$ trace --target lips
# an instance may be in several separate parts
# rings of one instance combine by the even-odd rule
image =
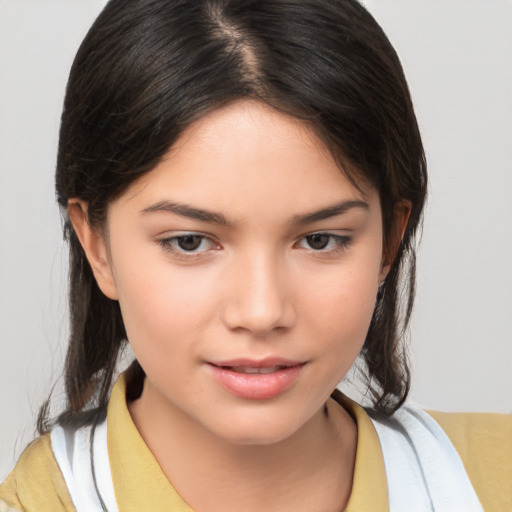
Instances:
[[[246,359],[242,360],[208,362],[207,367],[214,380],[230,393],[240,398],[256,400],[263,400],[273,398],[281,394],[293,386],[303,370],[305,362],[271,358],[259,361]]]
[[[223,366],[223,368],[230,370],[237,373],[254,374],[269,374],[274,373],[280,370],[287,368],[286,366],[275,365],[277,366],[265,367],[261,367],[239,366]]]

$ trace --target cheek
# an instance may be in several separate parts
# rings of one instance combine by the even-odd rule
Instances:
[[[135,351],[139,350],[149,353],[161,354],[177,350],[180,345],[176,343],[176,339],[192,344],[209,323],[214,313],[214,285],[211,280],[203,279],[197,269],[181,269],[177,271],[163,259],[161,261],[153,259],[151,265],[139,263],[132,258],[124,258],[117,265],[116,282],[120,306],[129,342]]]
[[[377,280],[377,270],[373,273],[366,268],[360,271],[356,269],[340,273],[323,282],[318,282],[307,305],[303,304],[303,310],[310,312],[309,317],[318,333],[322,335],[323,339],[328,340],[329,347],[338,357],[347,357],[351,355],[355,358],[361,349],[367,334],[375,306],[378,285]]]

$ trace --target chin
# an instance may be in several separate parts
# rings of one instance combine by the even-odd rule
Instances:
[[[292,420],[280,419],[274,417],[269,421],[265,421],[264,417],[250,422],[246,416],[241,422],[232,418],[227,424],[215,426],[218,428],[210,429],[216,436],[231,444],[242,446],[265,446],[279,443],[291,437],[302,427],[296,423],[296,419]]]
[[[238,435],[228,436],[222,436],[225,441],[231,444],[241,446],[268,446],[277,444],[287,439],[293,435],[293,433],[281,433],[277,434],[269,433],[266,435],[260,432],[250,432],[245,433],[239,432]]]

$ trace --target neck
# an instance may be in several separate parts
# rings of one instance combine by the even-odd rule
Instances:
[[[322,502],[322,510],[341,511],[348,501],[351,488],[357,438],[357,429],[352,419],[344,409],[331,399],[305,424],[290,436],[280,441],[267,444],[244,444],[234,443],[217,436],[183,413],[168,414],[146,385],[141,397],[129,405],[130,412],[137,428],[165,474],[181,496],[194,510],[223,511],[303,511],[318,510],[318,503]]]

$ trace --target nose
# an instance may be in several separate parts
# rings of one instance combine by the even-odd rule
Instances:
[[[287,284],[287,272],[275,259],[270,256],[261,255],[253,257],[239,258],[242,260],[231,270],[227,285],[227,298],[223,312],[224,322],[229,329],[249,332],[254,336],[263,337],[276,330],[290,329],[295,323],[297,317],[290,290]]]

